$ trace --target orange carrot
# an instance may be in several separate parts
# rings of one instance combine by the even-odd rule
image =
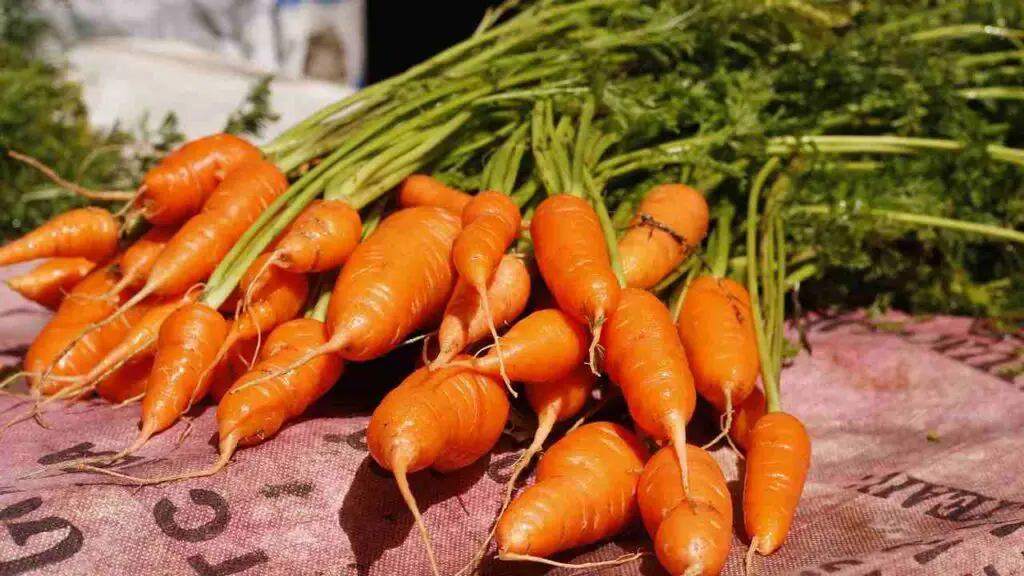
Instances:
[[[153,363],[153,356],[144,356],[130,360],[97,383],[96,388],[96,393],[103,398],[113,403],[122,403],[138,397],[146,392]]]
[[[463,229],[453,247],[453,261],[460,278],[465,280],[477,291],[482,308],[497,351],[503,380],[508,386],[509,382],[502,360],[500,340],[490,308],[487,294],[488,284],[499,265],[505,252],[519,234],[521,219],[518,206],[506,195],[499,192],[485,191],[475,196],[462,212]]]
[[[169,154],[156,166],[147,172],[144,177],[138,202],[146,219],[157,226],[168,226],[180,224],[199,212],[211,194],[233,170],[242,165],[263,158],[260,150],[243,139],[230,134],[213,134],[190,142]]]
[[[327,200],[315,202],[298,215],[274,249],[274,264],[289,271],[306,273],[327,271],[341,266],[352,253],[360,241],[362,230],[362,224],[358,212],[344,201]]]
[[[95,268],[95,263],[83,258],[53,258],[44,262],[28,273],[10,278],[5,281],[11,289],[27,299],[53,310],[57,309],[65,296]]]
[[[398,204],[400,208],[407,208],[421,206],[428,206],[441,208],[457,216],[461,216],[464,209],[472,201],[472,196],[447,186],[428,175],[415,174],[406,178],[399,187],[398,196]]]
[[[690,444],[686,449],[689,472],[690,498],[683,492],[679,462],[674,450],[665,448],[656,453],[646,465],[640,479],[637,496],[640,511],[646,530],[653,540],[658,559],[670,574],[677,574],[710,576],[719,574],[724,566],[731,545],[733,512],[731,498],[724,476],[719,466],[707,452]]]
[[[400,491],[414,517],[426,547],[428,558],[434,574],[439,574],[436,558],[414,497],[408,485],[407,475],[428,468],[444,473],[466,467],[490,451],[500,438],[508,416],[509,404],[503,388],[492,378],[455,367],[450,367],[432,372],[425,368],[417,370],[387,395],[373,413],[367,432],[367,442],[371,455],[378,464],[393,472]]]
[[[659,441],[670,441],[677,452],[680,463],[684,492],[688,494],[686,463],[686,425],[694,413],[696,397],[693,379],[686,357],[670,312],[660,300],[648,292],[633,288],[624,288],[618,305],[607,325],[602,340],[605,351],[605,367],[610,379],[622,389],[631,416],[641,431]]]
[[[535,312],[518,321],[504,336],[505,342],[502,353],[508,376],[515,381],[533,383],[553,382],[568,377],[586,358],[588,344],[585,329],[568,315],[557,309],[548,309]],[[461,364],[481,373],[497,377],[501,375],[498,352],[492,347],[485,356],[463,360]]]
[[[95,262],[100,262],[112,257],[118,248],[119,226],[114,216],[105,209],[89,207],[72,210],[59,215],[18,239],[8,243],[0,247],[0,266],[4,266],[36,259],[57,257],[72,258],[83,258]]]
[[[464,279],[460,278],[448,303],[438,332],[439,354],[431,364],[432,369],[442,367],[467,347],[478,342],[489,334],[488,319],[479,292]],[[506,254],[501,260],[487,287],[487,301],[495,323],[501,325],[512,322],[522,314],[530,297],[531,277],[522,258]]]
[[[810,439],[804,426],[796,417],[782,411],[772,411],[760,418],[751,430],[748,442],[746,469],[743,498],[744,520],[747,534],[752,540],[750,547],[767,556],[777,550],[787,535],[793,520],[810,464],[811,452]]]
[[[627,286],[645,289],[653,287],[673,270],[679,266],[690,252],[700,245],[707,233],[709,220],[709,209],[703,193],[683,184],[667,184],[655,187],[649,192],[640,205],[629,229],[618,241],[620,259]]]
[[[149,230],[132,245],[125,250],[120,259],[120,268],[122,279],[112,292],[118,292],[122,289],[129,288],[139,289],[143,286],[158,257],[175,233],[175,229],[157,227]]]
[[[589,326],[593,335],[590,351],[590,366],[597,371],[596,354],[603,324],[618,305],[620,287],[611,266],[606,243],[596,212],[584,199],[561,194],[546,198],[536,209],[530,227],[537,262],[544,279],[562,310]]]
[[[743,286],[729,279],[701,276],[691,282],[686,292],[678,322],[678,331],[690,364],[698,393],[724,415],[723,436],[730,429],[734,407],[743,403],[754,387],[760,367],[756,336],[753,326],[749,295]]]
[[[742,450],[746,451],[750,444],[750,434],[755,424],[766,413],[766,403],[764,394],[759,388],[755,387],[744,402],[737,407],[729,432],[730,438]]]
[[[648,454],[640,440],[623,427],[605,422],[595,422],[583,426],[571,432],[545,452],[538,464],[535,483],[517,496],[499,520],[496,535],[500,559],[540,561],[558,552],[600,541],[616,535],[631,523],[637,514],[636,492],[638,481]]]
[[[268,349],[269,338],[258,351],[256,339],[239,340],[228,352],[224,360],[217,365],[214,372],[211,376],[211,385],[209,395],[214,403],[219,404],[228,391],[235,383],[239,379],[246,374],[259,362],[276,352],[272,349]],[[277,332],[276,328],[271,334]]]

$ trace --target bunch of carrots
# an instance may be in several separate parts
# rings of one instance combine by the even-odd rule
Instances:
[[[436,575],[441,569],[407,477],[428,468],[443,473],[464,468],[492,451],[504,431],[514,401],[533,409],[538,427],[516,465],[491,532],[462,572],[472,571],[493,543],[498,559],[592,568],[635,561],[638,555],[584,565],[563,564],[553,557],[564,551],[612,538],[640,519],[661,564],[673,575],[719,574],[731,549],[733,506],[722,471],[706,449],[722,440],[747,458],[742,505],[748,564],[779,549],[790,531],[811,462],[811,440],[799,418],[782,410],[780,387],[786,295],[798,282],[787,268],[785,193],[807,140],[768,141],[749,186],[742,222],[734,227],[738,207],[709,194],[734,168],[724,167],[716,179],[651,185],[635,207],[623,202],[609,212],[610,188],[619,179],[689,159],[677,152],[701,142],[661,142],[639,149],[613,129],[620,117],[587,80],[592,68],[566,45],[609,59],[602,81],[636,68],[649,50],[662,49],[686,15],[650,10],[638,0],[531,3],[504,20],[511,3],[490,11],[474,37],[397,77],[318,112],[262,148],[226,133],[200,138],[174,151],[144,176],[138,190],[94,197],[125,202],[116,212],[97,206],[70,211],[0,249],[0,265],[45,259],[35,270],[7,282],[14,290],[56,312],[24,357],[29,407],[3,428],[41,416],[56,404],[98,396],[118,405],[140,402],[140,430],[117,454],[57,465],[147,485],[212,475],[227,467],[239,448],[268,441],[337,383],[349,363],[373,360],[422,341],[422,363],[374,410],[366,437],[373,459],[390,471],[421,532],[427,564]],[[111,469],[206,401],[216,402],[220,457],[209,468],[160,477],[133,477]],[[721,435],[704,448],[688,443],[687,430],[700,396],[721,415]],[[430,173],[479,163],[478,188],[467,193],[445,184]],[[632,426],[592,420],[594,399],[622,396]],[[970,231],[1016,242],[1020,233],[988,225]],[[533,484],[517,493],[517,481],[540,451]],[[841,154],[850,149],[818,139],[821,152]],[[1023,161],[1024,152],[1000,147],[1005,162]],[[923,145],[906,140],[894,154]]]

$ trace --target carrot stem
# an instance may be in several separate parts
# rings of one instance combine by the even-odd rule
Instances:
[[[761,191],[770,175],[779,167],[779,158],[772,158],[761,168],[755,179],[748,197],[748,210],[746,226],[747,274],[747,288],[750,296],[751,308],[761,367],[761,374],[766,400],[766,411],[771,412],[781,411],[777,377],[769,351],[769,342],[766,337],[758,285],[758,272],[756,267],[758,215],[758,207]]]
[[[1024,243],[1024,233],[1011,228],[934,216],[916,214],[886,209],[867,208],[852,212],[851,215],[857,215],[877,218],[886,221],[920,225],[969,233],[973,233],[998,239],[1020,243]],[[805,214],[823,216],[833,215],[833,211],[830,207],[822,205],[805,205],[793,207],[789,213],[794,214]]]

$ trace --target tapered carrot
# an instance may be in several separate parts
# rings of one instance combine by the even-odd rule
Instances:
[[[701,192],[683,184],[668,184],[655,187],[649,192],[640,205],[628,231],[619,240],[619,255],[627,286],[645,289],[653,287],[679,265],[703,240],[708,231],[709,208]]]
[[[726,417],[721,429],[723,435],[730,430],[734,407],[739,406],[753,390],[760,367],[749,297],[745,288],[731,279],[700,276],[691,282],[686,292],[678,322],[678,331],[691,368],[698,393]]]
[[[424,542],[433,574],[439,574],[436,558],[414,497],[408,485],[407,475],[428,468],[444,473],[466,467],[490,451],[500,438],[508,416],[509,405],[504,389],[493,378],[456,367],[449,367],[434,371],[424,368],[417,370],[387,395],[373,413],[367,432],[367,442],[371,455],[378,464],[393,472],[400,491],[415,519]]]
[[[192,141],[168,154],[159,164],[147,172],[143,179],[140,196],[137,202],[147,220],[158,226],[170,226],[180,224],[198,213],[212,193],[235,168],[262,158],[260,150],[243,139],[233,135],[223,133],[204,137]]]
[[[752,539],[751,546],[764,556],[777,550],[787,535],[793,520],[810,464],[811,452],[810,439],[805,428],[797,418],[784,412],[770,412],[759,419],[751,431],[748,442],[743,504],[745,525],[748,536]]]
[[[721,573],[731,545],[733,512],[731,498],[724,476],[719,466],[707,452],[695,446],[690,445],[686,447],[689,474],[690,498],[683,492],[678,459],[674,450],[665,448],[656,453],[646,464],[638,486],[638,504],[645,528],[654,541],[654,547],[660,563],[670,574],[712,576]]]
[[[275,435],[286,422],[299,416],[333,385],[343,372],[344,362],[335,355],[323,355],[303,364],[297,369],[281,372],[281,368],[289,365],[307,349],[319,346],[325,341],[324,325],[319,321],[312,319],[296,319],[279,326],[269,337],[257,365],[238,380],[234,384],[218,405],[217,414],[220,458],[211,468],[164,477],[144,478],[130,476],[106,469],[83,465],[79,468],[148,485],[213,475],[225,467],[238,447],[255,445]],[[281,373],[256,384],[263,375]]]
[[[10,288],[22,296],[45,307],[56,310],[66,295],[96,267],[95,262],[82,258],[52,258],[44,262],[29,272],[21,275],[9,278],[5,281]]]
[[[132,359],[115,370],[108,376],[99,381],[95,386],[96,393],[107,401],[118,404],[136,398],[145,393],[153,363],[153,356],[143,356]]]
[[[489,334],[488,317],[478,291],[464,279],[460,278],[448,303],[437,336],[440,352],[431,363],[432,370],[442,367],[467,347],[480,341]],[[512,322],[522,314],[526,307],[531,292],[531,278],[526,265],[521,258],[511,255],[504,255],[487,286],[487,302],[495,324],[502,325]]]
[[[57,257],[70,258],[83,258],[95,262],[101,262],[113,256],[117,249],[119,234],[119,226],[113,214],[101,208],[89,207],[73,210],[60,214],[23,236],[0,247],[0,266],[4,266],[36,259]]]
[[[451,248],[461,228],[460,220],[442,209],[431,207],[416,207],[398,211],[384,220],[373,234],[360,244],[341,270],[331,296],[326,323],[331,337],[325,344],[312,349],[284,370],[293,369],[319,355],[334,353],[349,361],[364,361],[383,356],[399,345],[412,333],[441,315],[455,284],[455,274],[451,264]]]
[[[497,352],[502,377],[507,386],[510,382],[502,361],[500,338],[497,331],[487,295],[488,284],[502,260],[503,255],[519,234],[521,218],[518,207],[509,196],[499,192],[485,191],[475,196],[462,212],[463,229],[453,247],[453,261],[460,278],[465,280],[477,291]]]
[[[535,209],[530,228],[536,258],[541,274],[562,310],[589,326],[593,335],[589,353],[591,369],[597,371],[596,351],[603,325],[618,304],[620,288],[611,266],[603,232],[596,213],[589,203],[580,198],[562,194],[547,198]]]
[[[764,415],[766,410],[764,394],[759,388],[755,387],[744,402],[735,409],[735,414],[729,432],[730,437],[734,444],[745,452],[750,445],[750,434],[757,421]]]
[[[160,254],[176,232],[175,228],[165,227],[156,227],[149,230],[132,245],[126,249],[122,255],[119,263],[122,279],[111,292],[117,292],[126,288],[142,288]]]
[[[684,492],[689,493],[686,456],[686,425],[694,413],[696,397],[693,379],[686,357],[670,312],[658,298],[648,292],[633,288],[624,288],[618,305],[607,324],[601,342],[605,349],[605,368],[610,379],[622,389],[630,414],[637,425],[643,432],[657,440],[671,442],[678,455]]]
[[[538,464],[535,483],[519,494],[499,519],[496,536],[500,559],[540,561],[558,552],[600,541],[615,536],[630,524],[637,514],[636,492],[638,481],[648,454],[641,441],[624,427],[605,422],[594,422],[572,431],[546,451]]]
[[[507,373],[512,380],[520,382],[537,383],[551,382],[567,377],[586,359],[588,344],[585,328],[559,309],[547,309],[535,312],[521,319],[505,334],[502,354]],[[460,361],[458,365],[467,366],[475,371],[496,377],[501,375],[498,352],[492,347],[485,355]]]
[[[445,185],[428,175],[420,174],[415,174],[406,178],[399,187],[398,196],[398,205],[402,208],[425,206],[441,208],[457,216],[461,216],[464,209],[472,201],[472,196]]]

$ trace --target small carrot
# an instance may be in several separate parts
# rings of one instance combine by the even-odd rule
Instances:
[[[608,322],[601,342],[605,349],[605,368],[611,380],[621,388],[631,416],[641,431],[659,441],[669,440],[676,451],[680,464],[684,492],[689,494],[686,454],[686,425],[694,413],[696,398],[694,384],[685,353],[669,310],[658,298],[648,292],[634,288],[624,288],[618,305]]]
[[[257,365],[238,380],[218,404],[217,415],[220,457],[215,465],[207,469],[170,476],[151,478],[134,477],[101,468],[82,466],[78,468],[148,485],[213,475],[225,467],[238,447],[255,445],[275,435],[286,422],[299,416],[321,396],[334,385],[343,371],[344,362],[335,355],[323,355],[294,369],[257,384],[256,380],[265,375],[280,372],[282,367],[288,366],[307,349],[319,346],[325,341],[324,325],[320,321],[312,319],[296,319],[281,325],[270,335]]]
[[[142,356],[129,361],[98,382],[95,389],[97,394],[108,401],[117,404],[125,402],[144,394],[148,386],[149,378],[153,363],[153,356]]]
[[[521,219],[518,207],[509,196],[499,192],[485,191],[475,196],[462,212],[463,229],[453,247],[453,261],[460,278],[465,280],[476,290],[497,351],[502,377],[507,386],[510,382],[502,361],[500,338],[497,331],[487,295],[489,282],[502,260],[503,255],[519,234]]]
[[[326,343],[310,350],[284,371],[293,369],[319,355],[334,353],[349,361],[364,361],[383,356],[398,346],[412,333],[441,315],[455,284],[455,274],[451,264],[451,248],[461,228],[458,218],[439,208],[417,207],[398,211],[384,220],[373,234],[359,245],[342,269],[335,284],[328,309],[326,323],[331,337]],[[269,374],[266,379],[281,375]]]
[[[463,211],[472,199],[470,195],[445,185],[429,175],[419,174],[413,174],[405,179],[400,186],[398,193],[398,205],[402,208],[425,206],[441,208],[457,216],[461,216]]]
[[[682,184],[667,184],[654,187],[642,201],[628,231],[619,239],[619,255],[627,286],[648,289],[654,286],[683,262],[687,255],[700,245],[708,231],[709,217],[708,204],[700,191]]]
[[[122,279],[111,292],[116,293],[127,288],[137,289],[142,288],[157,259],[177,230],[167,227],[156,227],[149,230],[133,244],[125,250],[120,259],[119,264]]]
[[[89,207],[73,210],[60,214],[23,236],[0,247],[0,267],[41,258],[82,258],[95,262],[102,262],[114,255],[118,246],[119,226],[113,214],[101,208]]]
[[[367,443],[372,457],[381,466],[393,472],[400,491],[414,517],[425,545],[432,572],[439,575],[437,561],[415,499],[408,485],[407,475],[428,468],[444,473],[466,467],[488,453],[500,438],[508,416],[509,404],[504,389],[493,378],[460,368],[449,367],[434,371],[424,368],[418,369],[388,394],[374,411],[367,432]]]
[[[196,139],[173,151],[144,175],[138,202],[147,221],[159,226],[179,225],[199,212],[211,194],[234,169],[242,165],[263,158],[260,150],[243,139],[233,135],[222,133]]]
[[[489,334],[488,313],[483,306],[479,292],[464,279],[460,278],[448,303],[437,336],[440,352],[430,364],[433,370],[442,367],[467,347],[479,341]],[[487,286],[487,302],[495,324],[503,325],[513,321],[523,313],[529,299],[531,287],[531,279],[528,269],[521,258],[511,255],[504,255]]]
[[[5,281],[10,288],[27,299],[37,303],[52,310],[56,310],[66,295],[94,269],[96,264],[89,260],[82,258],[53,258],[47,260],[29,272],[15,277],[9,278]]]
[[[546,451],[538,464],[535,483],[517,496],[499,520],[496,535],[500,559],[539,561],[559,566],[569,566],[544,559],[558,552],[600,541],[616,535],[629,525],[637,515],[636,490],[648,453],[639,439],[623,427],[605,422],[594,422],[572,431]],[[606,564],[575,565],[580,568]]]
[[[689,473],[690,498],[683,492],[678,459],[674,450],[665,448],[656,453],[647,463],[641,476],[637,492],[639,508],[645,528],[653,540],[656,553],[660,563],[669,573],[690,576],[712,576],[720,573],[728,555],[731,543],[733,514],[731,497],[723,474],[719,466],[707,452],[689,444],[686,448]]]
[[[209,396],[214,403],[219,404],[232,386],[255,366],[258,361],[265,359],[276,352],[272,349],[268,350],[269,339],[257,350],[257,339],[239,340],[227,353],[225,359],[216,366],[215,371],[211,377],[211,384]]]
[[[697,392],[726,417],[722,427],[723,436],[730,429],[733,416],[733,408],[742,404],[754,388],[760,368],[756,336],[753,326],[749,295],[743,286],[727,278],[700,276],[691,282],[686,292],[678,322],[678,332],[692,370]]]
[[[597,214],[588,202],[578,197],[560,194],[548,198],[541,202],[533,216],[530,228],[537,262],[544,279],[562,310],[589,326],[593,335],[589,353],[591,369],[597,370],[596,352],[603,325],[618,304],[620,288],[611,266],[605,239]]]
[[[810,439],[805,428],[799,419],[787,413],[777,411],[767,413],[757,421],[750,433],[748,442],[743,501],[745,527],[753,548],[763,555],[769,555],[778,549],[788,533],[793,520],[810,464],[811,452]]]
[[[585,328],[559,309],[547,309],[535,312],[521,319],[505,334],[502,355],[508,376],[515,381],[533,383],[546,383],[566,378],[586,359],[588,344]],[[492,347],[486,355],[449,364],[465,366],[477,372],[496,377],[501,375],[498,352]]]

